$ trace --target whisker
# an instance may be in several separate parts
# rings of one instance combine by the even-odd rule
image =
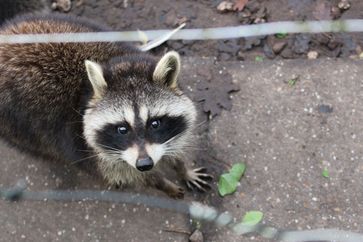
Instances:
[[[121,152],[122,151],[118,149],[113,147],[101,144],[97,143],[96,145],[98,145],[105,148],[109,149],[109,150]]]
[[[84,152],[94,153],[96,151],[92,150],[87,150],[77,149],[77,151]]]
[[[204,121],[203,121],[198,124],[196,124],[195,128],[198,128],[203,125],[207,123],[209,121],[206,120]]]
[[[84,116],[79,112],[79,111],[72,107],[71,107],[74,111],[82,117]]]
[[[163,143],[165,145],[178,138],[185,134],[185,132],[186,131],[182,132],[171,138]]]
[[[75,134],[76,136],[84,140],[85,141],[87,141],[84,137],[78,134]]]
[[[85,162],[84,161],[94,157],[98,156],[98,154],[90,156],[89,156],[75,161],[70,164],[73,165],[77,164],[81,162]]]

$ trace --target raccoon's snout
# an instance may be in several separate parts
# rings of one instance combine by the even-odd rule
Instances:
[[[147,171],[152,169],[154,165],[154,164],[153,160],[149,157],[146,158],[138,159],[136,163],[136,168],[140,171]]]

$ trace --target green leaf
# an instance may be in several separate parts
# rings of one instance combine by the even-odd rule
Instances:
[[[263,213],[259,211],[248,211],[244,216],[242,220],[242,224],[244,225],[253,226],[257,224],[261,221],[263,217]]]
[[[275,37],[279,39],[283,39],[284,38],[289,34],[286,33],[279,33],[275,34]]]
[[[324,168],[322,172],[322,176],[326,178],[329,178],[329,170],[328,172],[327,168]]]
[[[219,194],[222,196],[224,196],[235,192],[238,184],[238,180],[235,179],[235,177],[228,173],[221,175],[219,180],[218,185]]]
[[[290,86],[294,86],[296,84],[297,80],[298,79],[290,79],[288,82],[289,87]]]
[[[229,173],[238,181],[240,180],[245,171],[246,167],[244,163],[236,163],[238,164],[234,164],[231,169]]]
[[[263,61],[263,57],[261,56],[256,56],[255,59],[256,62],[262,62]]]
[[[219,195],[224,196],[235,192],[237,188],[239,181],[245,172],[246,166],[244,163],[238,163],[233,165],[229,172],[221,175],[219,179],[218,185]]]

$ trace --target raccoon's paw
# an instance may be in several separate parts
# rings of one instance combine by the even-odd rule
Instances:
[[[211,187],[207,181],[212,179],[213,178],[210,174],[206,173],[206,172],[207,169],[203,167],[200,168],[199,168],[191,170],[187,170],[185,177],[186,185],[187,183],[188,188],[192,189],[196,188],[201,191],[206,192],[206,189],[210,189]]]
[[[184,197],[185,191],[182,187],[175,185],[176,186],[172,188],[174,189],[169,190],[167,193],[171,198],[178,199],[183,199]]]

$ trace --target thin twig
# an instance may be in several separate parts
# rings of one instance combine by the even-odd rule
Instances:
[[[166,232],[178,233],[182,234],[191,235],[191,232],[179,229],[163,228],[165,229],[161,229]]]

